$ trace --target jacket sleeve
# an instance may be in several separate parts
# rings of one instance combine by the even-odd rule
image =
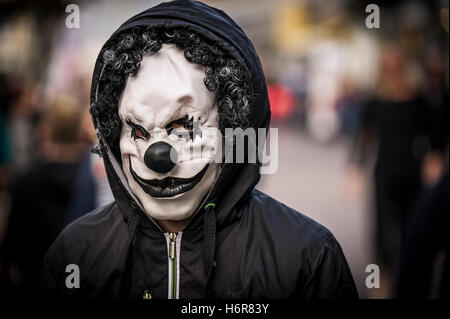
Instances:
[[[332,234],[329,234],[320,247],[318,247],[318,251],[311,264],[311,273],[307,281],[302,283],[298,290],[299,294],[298,297],[306,299],[358,299],[358,293],[350,270],[342,250],[339,244]]]

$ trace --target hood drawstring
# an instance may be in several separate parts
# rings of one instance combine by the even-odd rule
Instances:
[[[209,293],[209,281],[214,263],[215,248],[216,234],[216,227],[215,204],[213,203],[209,203],[204,206],[205,210],[204,219],[204,233],[203,248],[204,252],[203,256],[204,260],[205,275],[206,275],[205,279],[204,292],[205,297],[208,297]]]
[[[134,243],[137,226],[138,226],[141,216],[138,209],[133,203],[130,211],[126,218],[126,222],[128,227],[128,239],[126,247],[125,255],[125,264],[123,270],[119,294],[119,298],[123,299],[127,299],[130,297],[131,279],[131,268],[132,250]]]

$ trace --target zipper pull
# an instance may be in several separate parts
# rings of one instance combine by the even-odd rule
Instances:
[[[169,233],[169,258],[173,260],[175,257],[175,245],[176,241],[177,233]]]

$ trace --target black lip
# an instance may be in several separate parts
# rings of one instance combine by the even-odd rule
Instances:
[[[135,180],[144,191],[148,194],[153,197],[159,198],[163,198],[172,197],[190,190],[202,179],[208,168],[210,164],[205,165],[203,169],[193,177],[189,178],[167,177],[163,179],[157,179],[147,180],[142,178],[138,176],[132,168],[131,159],[129,155],[130,171],[132,175]]]

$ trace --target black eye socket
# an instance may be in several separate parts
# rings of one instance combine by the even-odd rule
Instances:
[[[193,117],[189,118],[187,114],[185,117],[175,120],[166,125],[166,130],[169,135],[171,134],[173,130],[175,130],[183,128],[189,132],[191,132],[193,128]]]
[[[147,139],[150,135],[143,127],[130,121],[131,120],[126,120],[126,124],[131,127],[131,135],[134,140],[139,139]]]
[[[189,118],[187,114],[184,118],[181,118],[171,122],[166,126],[166,130],[169,135],[172,134],[176,135],[179,138],[185,138],[187,142],[189,140],[195,140],[196,136],[202,136],[200,128],[200,120],[196,120],[194,124],[194,117]]]
[[[144,137],[144,136],[143,132],[139,129],[132,128],[131,134],[134,139],[141,138],[139,139],[143,139]]]

